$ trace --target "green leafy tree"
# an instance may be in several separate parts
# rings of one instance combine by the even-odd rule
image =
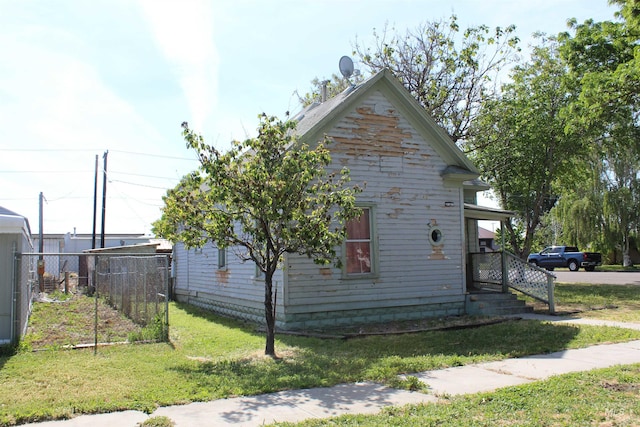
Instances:
[[[515,35],[515,26],[491,29],[487,26],[470,27],[462,32],[454,14],[448,21],[443,20],[423,23],[414,30],[407,30],[404,34],[394,29],[385,27],[381,34],[374,31],[375,43],[369,47],[356,42],[355,53],[361,62],[373,73],[383,69],[390,69],[405,87],[455,142],[468,139],[473,129],[471,125],[478,115],[480,106],[486,99],[494,97],[497,91],[497,78],[500,72],[517,59],[519,39]]]
[[[162,218],[154,223],[154,232],[174,242],[184,242],[187,247],[201,246],[208,241],[214,241],[220,247],[233,247],[244,261],[253,261],[264,274],[265,292],[266,345],[265,354],[275,357],[275,332],[276,306],[274,300],[273,277],[286,253],[307,255],[319,263],[327,263],[336,259],[336,249],[344,240],[346,222],[360,214],[354,200],[359,187],[348,187],[349,173],[347,169],[330,172],[331,157],[327,148],[328,140],[320,141],[313,149],[297,140],[294,134],[296,123],[262,115],[257,137],[234,143],[229,152],[222,153],[206,143],[183,122],[183,134],[188,146],[197,152],[201,165],[199,169],[187,176],[165,196]]]
[[[570,99],[563,78],[566,68],[559,59],[556,41],[541,36],[540,44],[534,47],[530,62],[515,67],[511,74],[512,82],[503,85],[500,99],[485,101],[480,115],[474,124],[476,136],[467,144],[484,178],[491,184],[502,207],[517,212],[516,217],[504,224],[511,248],[523,259],[530,253],[536,232],[544,215],[550,211],[557,201],[561,190],[560,180],[569,177],[574,173],[581,151],[581,139],[565,132],[566,120],[560,113]]]
[[[640,227],[640,211],[638,207],[640,192],[638,181],[640,176],[640,68],[638,44],[640,40],[640,2],[633,0],[619,0],[610,2],[621,7],[616,16],[622,18],[621,22],[595,22],[590,19],[579,25],[574,19],[569,23],[575,34],[563,33],[560,38],[562,45],[560,50],[571,71],[569,76],[580,90],[579,95],[568,107],[566,115],[569,120],[569,127],[591,135],[593,142],[591,149],[591,169],[599,171],[598,180],[593,187],[602,193],[599,215],[602,221],[603,236],[607,238],[607,246],[617,247],[623,252],[623,265],[631,266],[630,250],[634,232]]]

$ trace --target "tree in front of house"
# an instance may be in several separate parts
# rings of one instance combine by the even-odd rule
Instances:
[[[228,247],[237,249],[237,254],[243,261],[253,261],[264,275],[265,291],[264,301],[266,326],[266,339],[265,354],[275,357],[275,327],[276,311],[273,278],[286,253],[306,255],[318,263],[328,263],[336,259],[336,249],[345,241],[347,221],[360,217],[360,210],[355,205],[355,196],[360,188],[348,186],[349,174],[347,169],[330,172],[331,156],[327,148],[328,140],[320,141],[312,148],[296,140],[294,133],[296,123],[262,115],[257,137],[240,142],[236,140],[228,152],[222,153],[204,142],[203,138],[183,123],[183,135],[188,146],[197,152],[201,165],[198,170],[183,178],[180,183],[165,196],[162,217],[153,224],[155,233],[174,242],[182,242],[188,247],[199,247],[212,240],[221,248]]]

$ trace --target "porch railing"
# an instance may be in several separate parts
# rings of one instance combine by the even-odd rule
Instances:
[[[527,263],[511,253],[502,251],[503,252],[470,253],[470,257],[473,282],[474,286],[498,288],[503,292],[507,292],[511,288],[549,305],[549,311],[555,314],[554,289],[554,280],[556,276],[548,271]]]

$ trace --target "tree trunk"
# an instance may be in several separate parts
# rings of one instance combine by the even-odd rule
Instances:
[[[273,272],[265,272],[265,302],[264,300],[265,307],[266,331],[266,338],[265,355],[266,355],[276,358],[275,349],[275,317],[273,301],[273,290],[272,286],[273,280]]]
[[[629,236],[626,232],[623,238],[623,267],[632,267],[633,265],[630,254],[630,238]]]

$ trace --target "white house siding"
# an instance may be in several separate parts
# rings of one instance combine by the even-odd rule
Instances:
[[[358,197],[358,203],[373,208],[373,227],[376,239],[379,275],[360,279],[345,278],[340,270],[333,268],[320,268],[304,257],[288,257],[287,279],[286,322],[290,329],[458,314],[464,313],[464,239],[462,186],[445,183],[441,175],[447,164],[381,92],[375,92],[327,133],[336,142],[330,146],[334,165],[349,167],[353,184],[366,183],[366,188]],[[436,224],[444,234],[440,255],[429,242],[430,227]],[[448,201],[452,206],[444,207]]]
[[[249,320],[260,323],[264,323],[265,316],[264,305],[264,277],[255,277],[256,271],[255,264],[250,261],[242,262],[235,254],[233,248],[227,248],[227,267],[222,269],[218,269],[218,248],[210,242],[201,249],[186,249],[183,244],[179,243],[174,246],[174,294],[177,300],[201,307],[222,315]],[[278,289],[278,295],[283,296],[283,279],[282,272],[278,271],[273,279]],[[280,300],[277,304],[277,317],[281,320],[283,313],[282,304]],[[282,323],[278,320],[277,327]]]

